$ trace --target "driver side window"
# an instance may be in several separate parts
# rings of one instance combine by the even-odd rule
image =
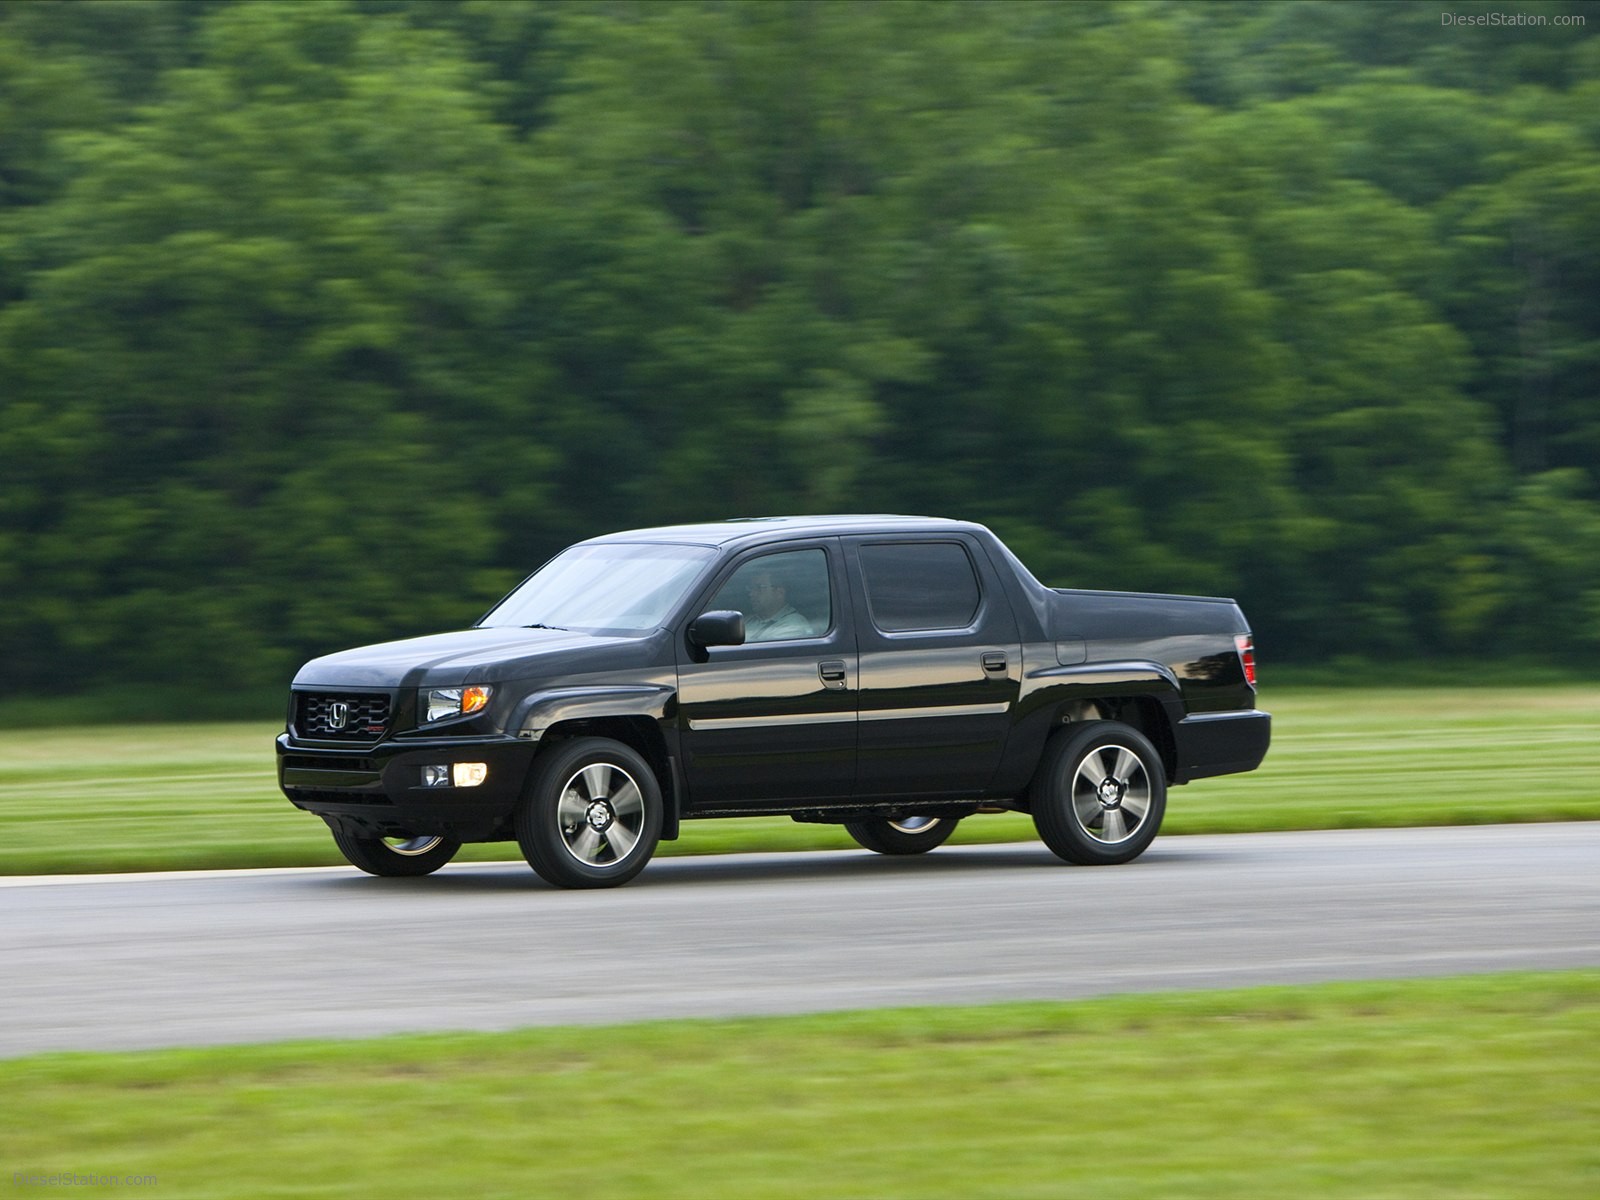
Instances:
[[[826,633],[832,626],[832,604],[826,553],[820,548],[763,555],[740,566],[712,599],[710,609],[736,609],[745,615],[746,644],[817,637]]]

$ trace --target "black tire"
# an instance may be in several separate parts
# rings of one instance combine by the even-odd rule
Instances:
[[[537,758],[516,817],[517,840],[528,863],[545,881],[565,888],[594,888],[618,886],[634,878],[650,860],[659,840],[663,822],[663,800],[658,781],[646,760],[627,745],[608,739],[587,737],[555,746]]]
[[[1127,863],[1142,854],[1156,836],[1165,812],[1166,776],[1159,754],[1142,732],[1119,722],[1095,721],[1059,731],[1047,747],[1031,789],[1033,819],[1042,840],[1060,859],[1085,866]]]
[[[407,839],[355,836],[335,831],[333,836],[337,846],[351,864],[372,875],[386,877],[411,877],[431,874],[452,860],[461,847],[459,842],[435,836],[418,836]]]
[[[886,855],[913,855],[925,853],[944,843],[953,833],[958,819],[912,815],[900,818],[871,818],[865,821],[844,823],[845,830],[864,848]]]

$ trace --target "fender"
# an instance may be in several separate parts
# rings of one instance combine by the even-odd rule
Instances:
[[[1159,700],[1173,725],[1184,718],[1181,684],[1174,672],[1166,665],[1147,660],[1126,660],[1079,665],[1057,666],[1029,672],[1024,679],[1023,691],[1018,701],[1019,718],[1064,701],[1113,695],[1149,695]]]
[[[1096,701],[1119,697],[1150,697],[1158,701],[1170,731],[1185,715],[1180,682],[1169,666],[1149,660],[1118,660],[1088,664],[1055,665],[1025,672],[1004,762],[995,782],[1001,790],[1022,789],[1034,773],[1047,740],[1056,725],[1054,717],[1064,706],[1081,701]]]
[[[507,731],[522,739],[537,742],[549,728],[560,722],[588,718],[641,716],[664,722],[675,715],[677,704],[676,688],[656,685],[603,685],[552,689],[535,692],[519,701],[508,720]]]

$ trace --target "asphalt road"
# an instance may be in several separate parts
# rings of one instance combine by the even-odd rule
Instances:
[[[61,1049],[112,1049],[683,1017],[1082,997],[1111,993],[1600,965],[1600,823],[1163,838],[1137,863],[1117,868],[1066,867],[1037,844],[946,849],[904,861],[858,852],[658,859],[631,886],[603,892],[557,892],[520,864],[454,865],[425,880],[378,880],[346,868],[0,880],[0,1057]]]

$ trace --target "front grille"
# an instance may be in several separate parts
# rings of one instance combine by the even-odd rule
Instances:
[[[377,739],[387,731],[391,719],[392,703],[390,695],[382,693],[344,693],[328,694],[298,693],[296,708],[296,733],[301,737],[365,742]]]

